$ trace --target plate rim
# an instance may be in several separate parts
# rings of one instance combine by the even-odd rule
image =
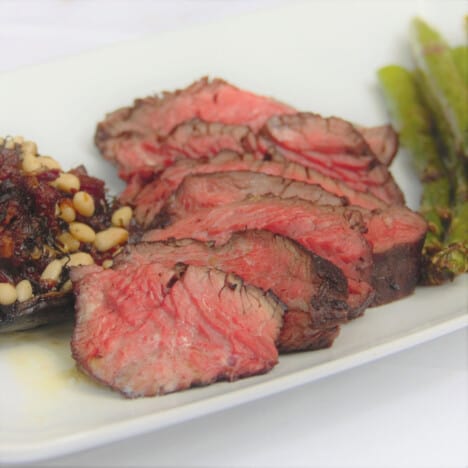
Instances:
[[[225,394],[208,397],[200,401],[189,402],[179,406],[118,422],[104,423],[93,429],[55,437],[49,441],[29,442],[22,444],[13,443],[3,444],[0,440],[0,463],[18,463],[36,461],[62,456],[81,450],[85,450],[157,430],[202,416],[276,394],[369,363],[459,330],[468,327],[468,311],[454,317],[420,326],[404,335],[393,339],[389,337],[385,341],[343,356],[277,377],[274,381],[261,382],[242,388],[232,390]],[[174,31],[165,31],[148,36],[118,43],[101,46],[91,50],[53,59],[47,62],[24,66],[1,73],[0,77],[7,77],[21,76],[31,70],[39,70],[64,64],[81,57],[104,53],[109,50],[116,50],[123,46],[143,44],[149,39],[153,40],[157,37],[175,34],[189,30],[197,31],[213,23],[205,25],[197,25]],[[280,9],[290,9],[288,5],[251,13],[245,15],[260,15]],[[220,20],[225,23],[236,22],[238,16]],[[463,312],[461,305],[454,312]]]
[[[71,454],[81,450],[86,450],[158,430],[190,420],[277,394],[299,386],[309,384],[319,380],[381,359],[468,327],[468,311],[461,315],[424,327],[420,327],[408,334],[396,339],[390,339],[372,347],[335,359],[321,363],[309,368],[298,370],[284,376],[279,376],[272,381],[262,382],[243,388],[237,389],[221,395],[212,396],[208,398],[128,420],[103,424],[98,428],[58,437],[47,442],[30,442],[23,444],[15,444],[3,445],[0,440],[0,463],[21,463],[39,461]]]

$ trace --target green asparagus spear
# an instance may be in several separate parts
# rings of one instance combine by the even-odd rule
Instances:
[[[411,43],[416,64],[425,75],[434,98],[439,102],[440,107],[452,133],[457,154],[468,160],[468,88],[459,73],[454,61],[450,47],[439,33],[419,18],[415,18],[411,25]]]
[[[419,18],[412,21],[411,42],[417,69],[413,75],[402,67],[388,66],[379,70],[378,75],[392,118],[400,134],[400,141],[410,154],[421,181],[423,190],[420,210],[428,222],[429,230],[423,249],[423,281],[430,284],[439,284],[451,279],[456,275],[468,271],[468,77],[468,47],[464,46],[451,49],[440,34]],[[468,35],[468,15],[465,21]]]
[[[439,145],[439,153],[443,163],[447,169],[451,184],[454,188],[455,198],[460,201],[468,199],[468,181],[466,177],[464,166],[464,160],[458,157],[456,145],[448,123],[444,116],[442,107],[432,92],[427,75],[421,72],[418,68],[414,73],[415,80],[421,96],[423,104],[428,108],[434,125],[434,133]]]
[[[429,228],[423,251],[426,256],[431,256],[441,248],[444,232],[444,224],[450,214],[450,188],[445,169],[439,157],[437,144],[431,135],[432,129],[430,114],[422,104],[416,84],[411,73],[400,66],[392,65],[381,68],[378,72],[378,76],[392,120],[399,134],[401,144],[408,150],[412,157],[412,161],[421,181],[423,189],[420,208],[421,212],[428,222]]]
[[[452,189],[453,201],[451,211],[451,221],[446,234],[441,251],[435,255],[426,267],[426,271],[432,283],[444,282],[450,271],[454,276],[468,271],[468,179],[466,171],[466,165],[462,159],[458,157],[457,150],[454,139],[439,102],[435,98],[429,85],[427,75],[417,69],[414,76],[424,103],[430,111],[435,125],[436,134],[439,143],[441,159],[445,164]]]
[[[444,240],[442,249],[434,254],[430,260],[425,259],[426,263],[424,271],[425,278],[425,282],[431,284],[440,284],[451,279],[457,275],[468,272],[468,200],[464,197],[463,192],[459,191],[455,193],[455,198],[452,209],[452,216],[449,227]]]
[[[452,58],[462,79],[466,86],[468,86],[468,46],[458,46],[451,50],[452,54]]]

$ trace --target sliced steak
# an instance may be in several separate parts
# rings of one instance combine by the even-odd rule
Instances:
[[[308,321],[290,320],[285,321],[278,344],[280,351],[298,351],[312,348],[317,349],[323,342],[323,335],[318,328],[323,329],[327,337],[331,328],[347,321],[348,309],[346,302],[348,291],[347,281],[340,269],[328,261],[308,251],[292,240],[269,232],[260,230],[234,233],[226,244],[219,246],[190,239],[143,243],[139,243],[128,247],[125,252],[116,257],[114,264],[116,270],[150,263],[160,263],[166,266],[171,266],[177,263],[201,266],[214,266],[228,273],[234,273],[239,276],[247,283],[274,293],[287,308],[285,316],[291,313],[297,316],[305,315]],[[317,342],[308,339],[304,342],[287,340],[283,341],[282,337],[303,336],[316,336]],[[291,326],[297,327],[307,322],[307,329],[290,330]]]
[[[372,278],[372,283],[376,292],[376,297],[373,304],[377,305],[393,301],[409,294],[413,291],[419,279],[421,251],[427,228],[426,223],[422,217],[409,209],[401,206],[394,206],[370,211],[363,208],[354,208],[361,212],[366,225],[364,235],[372,247],[374,263]],[[196,213],[217,205],[221,205],[244,199],[249,195],[249,187],[247,183],[243,187],[241,181],[236,185],[237,178],[222,178],[220,184],[212,183],[201,184],[196,182],[205,178],[216,179],[217,173],[187,177],[171,199],[165,215],[176,222],[191,214]],[[308,200],[318,205],[323,201],[327,202],[326,196],[314,200],[311,191],[301,187],[292,194],[302,198],[308,196]],[[289,194],[285,191],[278,190],[273,194],[283,199],[288,198]],[[256,184],[252,182],[250,194],[257,195],[257,189]],[[308,185],[312,189],[316,186]],[[220,173],[225,175],[230,173]]]
[[[311,314],[297,309],[295,310],[290,310],[285,314],[279,340],[279,346],[282,353],[294,352],[306,350],[309,351],[329,348],[339,334],[340,330],[339,326],[328,328],[318,328],[314,327],[311,321]]]
[[[372,246],[373,256],[373,263],[372,284],[375,288],[376,294],[373,305],[378,305],[388,303],[411,294],[419,281],[421,261],[421,252],[427,230],[427,223],[420,215],[404,207],[395,206],[382,210],[367,211],[361,210],[367,226],[367,231],[364,235]]]
[[[229,275],[217,269],[181,265],[171,268],[155,263],[114,270],[93,266],[74,269],[71,276],[76,290],[76,324],[72,339],[72,354],[81,369],[91,376],[130,397],[151,396],[177,391],[196,385],[205,385],[220,380],[231,380],[266,372],[277,363],[278,353],[275,346],[282,323],[282,307],[277,301],[259,289],[245,284],[236,275]]]
[[[166,92],[159,96],[154,96],[136,100],[133,107],[120,109],[106,116],[105,120],[98,124],[95,137],[95,142],[105,158],[116,161],[116,151],[120,151],[119,139],[150,137],[150,141],[157,137],[163,137],[167,135],[179,124],[197,117],[208,122],[220,122],[225,124],[246,125],[256,132],[268,118],[274,115],[294,112],[293,108],[268,97],[260,96],[238,88],[220,79],[210,81],[205,77],[188,87],[174,92]]]
[[[225,150],[243,153],[245,147],[255,147],[256,136],[247,125],[231,125],[214,122],[206,122],[195,118],[177,125],[166,137],[160,137],[156,135],[143,137],[133,136],[126,138],[120,138],[115,141],[112,151],[115,155],[115,161],[119,168],[119,176],[127,181],[131,181],[135,173],[146,172],[150,169],[156,172],[164,169],[180,159],[191,159],[210,158]],[[258,152],[258,159],[263,156]]]
[[[203,241],[213,240],[222,244],[227,242],[232,232],[248,229],[264,229],[291,238],[309,250],[333,263],[341,269],[347,278],[350,295],[347,301],[353,316],[360,315],[372,300],[374,291],[370,285],[372,264],[370,246],[361,233],[365,228],[361,213],[348,207],[318,206],[301,199],[283,199],[271,196],[264,196],[199,211],[180,220],[166,228],[148,231],[143,237],[146,242],[188,237]]]
[[[391,125],[380,125],[382,126],[370,127],[355,127],[363,137],[370,148],[379,161],[386,166],[390,166],[398,150],[399,144],[399,140],[398,135]]]
[[[348,204],[345,198],[331,194],[318,185],[305,183],[257,172],[245,171],[230,171],[217,173],[190,175],[185,178],[163,208],[163,217],[169,216],[172,222],[196,211],[242,200],[250,196],[274,195],[284,199],[289,198],[300,198],[319,205],[344,206]]]
[[[299,114],[290,106],[270,98],[242,90],[222,80],[203,78],[184,89],[136,100],[132,107],[122,108],[108,115],[97,127],[95,141],[104,157],[116,163],[120,168],[120,176],[129,182],[135,172],[150,167],[159,170],[166,167],[179,157],[197,158],[203,155],[213,155],[214,150],[231,149],[241,152],[246,148],[255,153],[264,151],[273,143],[281,146],[284,131],[280,140],[275,139],[278,135],[278,120],[267,122],[272,116],[281,119],[289,115],[301,116],[299,120],[304,120],[304,115],[315,116],[315,122],[304,132],[308,134],[307,142],[310,147],[297,148],[298,138],[296,134],[293,148],[283,147],[285,154],[293,160],[303,162],[304,154],[296,154],[298,149],[307,149],[305,161],[309,167],[321,166],[325,174],[334,176],[329,166],[330,149],[333,155],[334,167],[339,178],[342,173],[357,185],[357,180],[353,178],[353,171],[365,164],[365,168],[372,172],[371,183],[387,183],[386,191],[397,199],[402,196],[391,187],[384,171],[368,166],[368,162],[376,159],[370,147],[377,152],[377,157],[385,161],[392,158],[397,148],[396,134],[390,126],[357,129],[348,122],[338,118],[324,119],[314,114]],[[254,136],[259,132],[263,137],[258,145]]]
[[[119,167],[121,178],[129,182],[135,173],[148,170],[159,171],[169,166],[179,159],[198,159],[204,157],[212,157],[224,150],[231,150],[242,154],[247,150],[261,159],[268,143],[262,137],[258,145],[256,134],[246,125],[223,124],[218,122],[206,122],[197,117],[176,126],[164,138],[155,134],[142,137],[133,135],[123,138],[116,139],[113,144],[112,152],[115,156],[115,161]],[[356,141],[363,143],[354,150],[363,152],[368,155],[369,149],[379,162],[387,166],[391,163],[398,149],[398,136],[390,124],[377,127],[353,127],[345,121],[348,126],[348,131],[353,132]],[[332,124],[330,128],[324,127],[325,134],[334,128]],[[321,153],[324,148],[318,148],[316,152]],[[330,169],[328,175],[334,175]],[[328,120],[341,120],[334,118]],[[326,119],[316,116],[325,121]]]
[[[393,179],[387,167],[378,161],[362,136],[349,122],[335,117],[325,118],[313,113],[297,113],[293,114],[275,116],[269,119],[260,131],[255,150],[265,153],[278,151],[286,158],[292,161],[314,169],[325,175],[344,181],[357,191],[369,192],[389,204],[404,204],[403,194]]]
[[[215,122],[208,122],[194,118],[175,127],[162,141],[162,148],[165,153],[173,155],[174,160],[178,157],[182,156],[189,159],[198,159],[202,157],[212,157],[224,150],[229,150],[240,153],[244,152],[244,147],[248,144],[253,145],[255,140],[255,135],[251,129],[246,125],[238,125]]]
[[[187,174],[195,173],[206,173],[215,172],[218,165],[220,169],[226,165],[230,168],[240,169],[244,169],[246,161],[256,159],[251,155],[241,155],[235,152],[229,151],[223,151],[212,158],[202,158],[198,160],[183,159],[177,161],[162,172],[151,173],[149,177],[146,172],[142,177],[138,171],[132,178],[131,182],[125,191],[119,196],[120,203],[132,205],[135,209],[135,217],[140,225],[147,228],[153,224],[152,222],[170,196],[177,188]]]
[[[118,169],[118,174],[120,178],[129,183],[135,175],[142,173],[158,172],[173,163],[173,156],[163,153],[159,144],[156,136],[141,138],[140,136],[130,135],[129,136],[112,138],[106,141],[101,148],[102,154],[116,165]]]
[[[142,184],[135,190],[128,190],[120,199],[122,203],[128,203],[135,207],[135,217],[142,226],[147,227],[154,225],[155,218],[168,198],[177,188],[186,176],[190,174],[206,174],[225,171],[249,171],[278,176],[288,179],[322,186],[325,190],[338,196],[347,198],[352,205],[357,205],[370,209],[387,207],[383,201],[372,195],[354,190],[344,183],[326,176],[314,170],[295,163],[290,162],[281,157],[271,160],[260,161],[250,154],[240,154],[229,152],[224,152],[211,159],[191,160],[180,160],[159,174],[146,185]]]

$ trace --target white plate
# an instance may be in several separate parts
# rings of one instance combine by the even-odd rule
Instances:
[[[129,103],[133,98],[161,90],[184,86],[203,75],[220,76],[242,87],[277,97],[301,109],[337,115],[368,125],[383,123],[387,119],[377,87],[375,69],[389,62],[409,63],[405,48],[407,22],[413,14],[419,13],[438,26],[450,40],[462,40],[461,19],[465,11],[463,2],[311,2],[246,16],[181,32],[167,33],[42,66],[22,70],[0,76],[0,133],[25,136],[38,142],[41,153],[54,155],[66,168],[84,163],[91,173],[105,178],[114,193],[122,188],[113,168],[98,157],[92,142],[95,124],[105,112]],[[419,288],[413,296],[399,302],[367,311],[365,317],[345,326],[331,349],[281,357],[279,365],[269,374],[232,383],[223,383],[156,398],[125,400],[115,393],[97,385],[75,371],[68,344],[70,325],[0,336],[0,462],[7,463],[35,460],[64,454],[149,431],[281,391],[376,359],[468,325],[467,275],[452,284],[437,288]],[[400,155],[392,168],[413,207],[417,206],[418,187],[404,156]]]

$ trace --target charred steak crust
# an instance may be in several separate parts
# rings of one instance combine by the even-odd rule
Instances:
[[[416,242],[400,244],[385,252],[374,254],[373,258],[374,262],[374,269],[372,283],[377,293],[372,305],[376,306],[388,303],[394,301],[412,294],[420,279],[421,257],[421,250],[424,243],[424,235]]]
[[[301,351],[312,351],[331,347],[340,332],[340,327],[336,326],[328,328],[314,328],[311,324],[310,319],[310,315],[303,311],[297,310],[287,312],[284,317],[284,322],[281,331],[279,341],[279,348],[281,353],[289,353]]]
[[[376,296],[372,305],[376,306],[397,300],[412,293],[419,279],[421,263],[421,251],[427,230],[427,224],[422,216],[404,207],[395,206],[384,210],[376,210],[363,213],[368,228],[365,236],[373,246],[373,264],[372,283],[376,292]]]
[[[85,372],[128,397],[159,395],[199,385],[206,385],[219,380],[231,380],[266,372],[277,363],[278,353],[275,345],[282,323],[282,307],[273,298],[257,288],[245,284],[236,276],[216,269],[178,264],[176,269],[153,263],[119,270],[106,269],[96,266],[75,268],[71,275],[76,287],[76,324],[71,343],[73,357]]]

